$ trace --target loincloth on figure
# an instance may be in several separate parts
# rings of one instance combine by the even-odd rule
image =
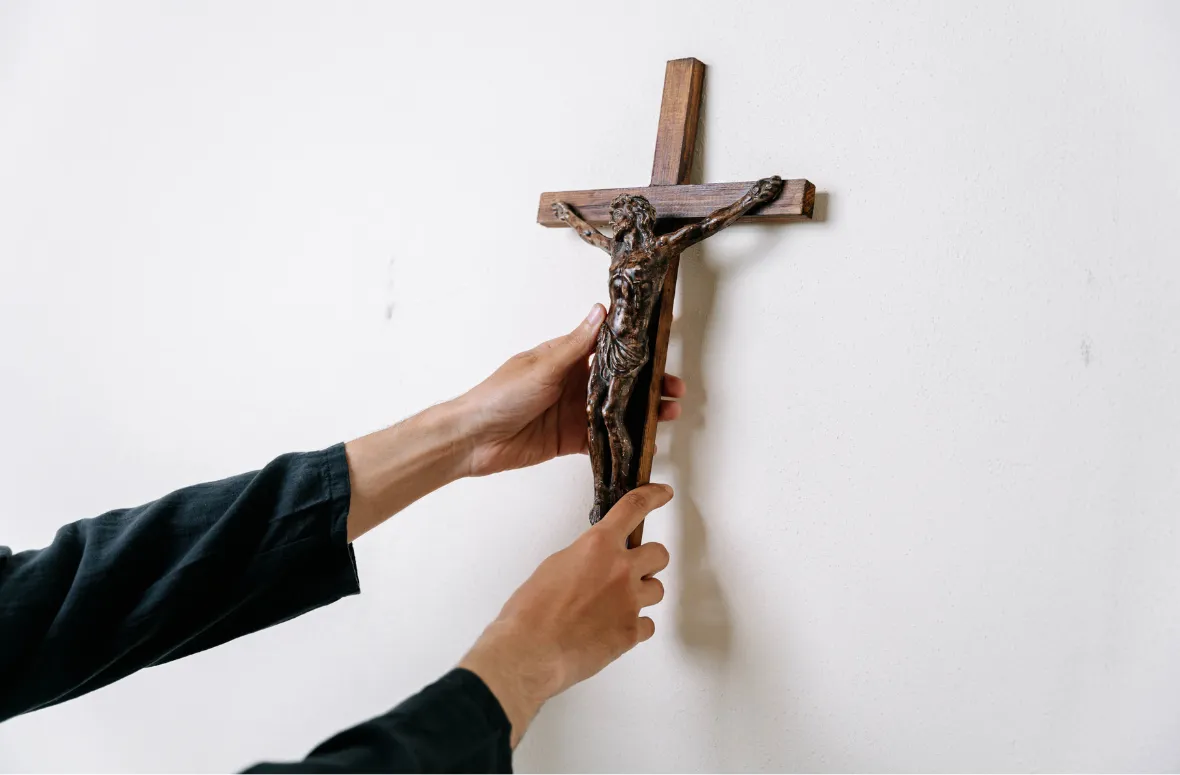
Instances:
[[[648,359],[647,339],[643,336],[634,342],[627,342],[620,338],[609,326],[604,324],[599,330],[595,355],[596,366],[601,373],[618,376],[633,375],[645,365]]]

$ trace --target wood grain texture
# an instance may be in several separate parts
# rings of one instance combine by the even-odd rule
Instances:
[[[643,196],[662,194],[661,187],[689,183],[695,150],[705,66],[696,59],[689,58],[667,62],[653,165],[651,184]],[[672,320],[679,260],[677,256],[671,259],[665,278],[659,308],[653,317],[654,332],[649,364],[642,371],[633,395],[644,397],[641,436],[637,434],[631,438],[642,438],[637,465],[636,485],[649,483],[655,451],[655,440]],[[642,544],[643,526],[642,521],[628,537],[628,545],[633,547]]]
[[[656,185],[644,187],[556,192],[544,192],[539,199],[537,222],[546,227],[565,227],[564,223],[553,214],[553,203],[560,201],[572,206],[583,219],[595,226],[607,225],[609,218],[609,203],[619,194],[629,194],[643,196],[654,206],[661,219],[692,220],[704,218],[717,209],[728,205],[740,198],[754,181],[689,185]],[[785,180],[783,192],[777,199],[743,216],[738,222],[786,222],[812,219],[814,207],[815,187],[807,179]]]
[[[651,186],[688,183],[694,154],[705,71],[705,65],[693,57],[667,61],[652,172]]]

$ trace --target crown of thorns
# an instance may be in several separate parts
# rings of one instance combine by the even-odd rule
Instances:
[[[656,221],[656,213],[654,208],[646,198],[637,195],[621,194],[613,199],[610,206],[613,215],[614,211],[621,211],[637,221],[644,217],[650,222]]]

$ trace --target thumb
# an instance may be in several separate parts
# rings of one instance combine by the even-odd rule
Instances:
[[[563,366],[567,366],[582,358],[588,356],[594,345],[600,327],[605,316],[605,310],[601,304],[595,304],[585,319],[571,332],[550,342],[550,351]]]

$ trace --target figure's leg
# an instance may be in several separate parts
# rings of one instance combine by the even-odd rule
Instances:
[[[590,524],[596,524],[606,512],[609,486],[609,472],[606,466],[606,432],[601,415],[601,408],[607,392],[607,384],[599,370],[597,360],[591,366],[587,397],[587,411],[589,442],[589,453],[591,460],[594,484],[594,504],[590,513]]]
[[[610,446],[612,475],[609,496],[609,505],[613,505],[625,492],[632,457],[633,447],[625,421],[626,410],[635,384],[635,374],[614,375],[608,384],[608,389],[602,412]]]

